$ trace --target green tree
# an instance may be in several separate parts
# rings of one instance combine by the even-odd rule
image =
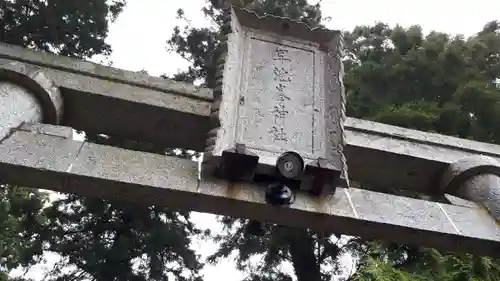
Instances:
[[[60,281],[65,280],[99,280],[134,281],[157,280],[200,281],[199,271],[202,267],[197,254],[190,248],[192,237],[197,236],[203,238],[205,233],[195,227],[190,221],[189,213],[172,212],[165,208],[125,202],[94,199],[71,195],[66,198],[56,201],[49,207],[43,210],[48,222],[39,230],[44,234],[47,251],[59,254],[62,258],[60,263],[56,265],[48,275],[50,280]],[[102,135],[88,135],[87,141],[144,152],[165,154],[186,158],[196,156],[186,151],[178,155],[171,149],[159,148],[148,143],[110,138]]]
[[[52,0],[48,1],[28,0],[3,0],[0,4],[0,16],[2,20],[0,31],[0,41],[8,43],[56,53],[62,55],[80,58],[88,58],[98,54],[108,55],[111,50],[110,46],[104,42],[108,32],[109,22],[117,17],[125,4],[125,0],[118,0],[106,1],[102,0],[74,1]]]
[[[348,115],[365,118],[395,125],[489,142],[498,143],[498,125],[493,121],[498,113],[498,91],[496,79],[499,75],[499,67],[498,48],[500,41],[497,22],[490,22],[476,35],[466,39],[461,36],[450,37],[446,34],[432,32],[424,38],[420,27],[414,26],[407,29],[398,26],[392,29],[382,23],[372,27],[365,26],[358,27],[351,33],[346,33],[345,36],[351,59],[347,63],[349,70],[344,80],[348,91]]]
[[[37,230],[37,226],[43,223],[43,216],[41,216],[43,205],[46,201],[46,196],[38,191],[24,188],[14,187],[9,187],[4,185],[0,185],[0,228],[2,231],[0,233],[0,281],[9,280],[8,271],[19,266],[28,266],[36,261],[34,257],[42,255],[42,244],[40,240],[40,235]]]
[[[189,221],[189,215],[175,213],[161,208],[144,206],[126,202],[107,201],[92,199],[85,199],[72,195],[67,198],[55,202],[45,213],[50,222],[47,231],[49,235],[47,250],[62,255],[62,260],[52,270],[49,275],[54,276],[53,280],[177,280],[181,281],[194,280],[199,280],[198,271],[201,267],[198,257],[190,247],[191,236],[200,232]]]
[[[189,215],[150,206],[83,198],[72,195],[50,202],[49,206],[42,208],[48,198],[35,190],[2,185],[0,223],[2,230],[0,237],[0,268],[3,272],[0,280],[6,280],[10,270],[19,266],[29,267],[38,261],[45,250],[60,255],[61,259],[46,277],[46,280],[195,280],[199,280],[198,272],[201,267],[196,254],[190,248],[191,236],[201,233],[189,222]],[[124,0],[101,0],[79,1],[53,0],[46,1],[28,0],[0,1],[0,15],[2,22],[0,29],[0,40],[4,42],[81,59],[87,59],[95,55],[108,55],[112,49],[104,40],[108,33],[109,23],[117,17],[125,4]],[[93,135],[87,135],[88,141],[132,149],[165,154],[165,149],[131,140],[122,140]],[[180,156],[192,157],[188,152]]]

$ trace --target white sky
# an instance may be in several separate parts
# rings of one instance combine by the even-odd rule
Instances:
[[[175,18],[177,9],[184,8],[187,17],[195,27],[207,25],[208,21],[204,19],[200,9],[204,6],[205,0],[129,0],[123,12],[112,26],[107,41],[114,48],[110,59],[114,67],[135,71],[146,70],[152,75],[173,74],[186,67],[190,64],[177,55],[166,52],[166,42],[170,36],[175,25],[179,23]],[[462,1],[440,0],[421,0],[417,1],[383,0],[374,1],[370,0],[323,0],[322,4],[324,16],[333,18],[325,25],[332,29],[351,30],[357,25],[369,25],[380,21],[393,26],[397,24],[405,26],[416,24],[422,25],[425,33],[434,30],[454,34],[472,35],[481,29],[486,22],[500,18],[500,1],[488,0]],[[242,274],[236,271],[231,261],[226,261],[216,266],[210,266],[204,269],[205,281],[232,280],[241,280]],[[215,222],[213,216],[204,214],[195,214],[195,219],[200,228],[220,228]],[[212,253],[217,247],[212,243],[203,243],[199,241],[195,247],[204,253]]]
[[[461,1],[441,0],[424,0],[412,1],[390,0],[322,0],[323,14],[332,18],[330,22],[326,24],[328,28],[346,30],[352,30],[356,25],[371,24],[381,21],[390,25],[400,24],[404,26],[415,24],[421,25],[425,32],[435,30],[455,34],[471,35],[480,30],[486,22],[500,18],[500,1],[490,0]],[[188,64],[175,54],[166,53],[166,41],[171,34],[174,26],[178,23],[175,19],[177,8],[183,8],[194,26],[202,26],[208,24],[200,10],[206,0],[185,0],[181,1],[167,0],[129,0],[124,11],[112,27],[107,41],[111,44],[114,50],[111,59],[115,67],[137,71],[143,69],[148,70],[150,74],[155,75],[176,73],[178,69],[184,69]]]

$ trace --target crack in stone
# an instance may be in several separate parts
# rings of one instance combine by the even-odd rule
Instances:
[[[23,120],[18,126],[11,128],[7,134],[3,137],[0,140],[0,145],[4,141],[11,137],[14,133],[21,130],[21,129],[25,124],[25,122]]]

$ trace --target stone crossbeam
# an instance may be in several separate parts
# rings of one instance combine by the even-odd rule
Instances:
[[[299,193],[294,204],[284,208],[274,207],[264,202],[264,188],[253,184],[229,183],[212,179],[199,180],[198,163],[188,160],[77,141],[71,139],[71,128],[39,124],[16,128],[11,135],[0,143],[0,176],[3,182],[88,196],[157,205],[180,210],[191,210],[246,218],[299,227],[307,227],[320,231],[329,231],[368,238],[378,238],[395,242],[433,247],[443,250],[463,251],[483,255],[500,257],[500,228],[486,210],[474,204],[452,205],[395,196],[353,188],[337,190],[336,194],[325,194],[317,198]]]
[[[11,45],[0,43],[0,68],[5,67],[13,63],[20,64],[24,67],[35,70],[40,70],[58,86],[63,98],[64,116],[62,123],[75,129],[95,133],[101,133],[123,138],[150,142],[166,147],[173,147],[203,150],[205,145],[205,136],[209,129],[209,117],[212,100],[212,94],[210,90],[202,89],[186,84],[150,76],[144,73],[127,71],[61,56],[56,56],[48,53],[34,51]]]
[[[183,83],[178,83],[136,72],[127,71],[92,63],[30,50],[6,44],[0,42],[0,67],[12,63],[20,63],[27,67],[42,70],[59,88],[63,97],[64,109],[62,124],[78,130],[112,135],[117,137],[151,142],[164,147],[176,147],[203,151],[205,147],[213,98],[210,90],[197,88]],[[377,187],[383,189],[405,189],[428,193],[437,191],[438,178],[450,163],[471,155],[485,155],[500,159],[500,147],[495,145],[413,130],[348,117],[345,126],[346,147],[344,148],[351,180],[372,183]]]
[[[345,151],[348,163],[350,178],[357,181],[374,184],[376,187],[398,189],[412,190],[428,194],[439,193],[439,179],[450,164],[467,157],[475,155],[484,155],[500,160],[500,146],[437,134],[408,129],[354,118],[348,118],[345,125],[347,145]]]

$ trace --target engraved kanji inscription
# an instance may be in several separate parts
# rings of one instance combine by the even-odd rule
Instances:
[[[288,111],[285,106],[284,103],[278,103],[278,104],[274,106],[273,113],[275,119],[283,119],[287,116],[288,112]]]
[[[290,72],[286,68],[282,67],[277,67],[275,66],[273,70],[274,76],[274,80],[276,80],[282,82],[291,82],[291,77],[289,76]]]
[[[274,141],[287,141],[287,135],[285,129],[282,127],[276,126],[272,126],[269,131]]]
[[[285,45],[257,39],[252,39],[248,61],[247,82],[242,83],[246,102],[240,108],[240,114],[242,118],[240,122],[241,134],[237,135],[244,142],[252,146],[273,151],[302,151],[306,153],[314,153],[313,143],[314,139],[313,133],[315,124],[314,117],[314,87],[315,79],[314,72],[315,66],[314,53],[303,49]]]
[[[277,47],[273,59],[279,65],[273,65],[272,71],[274,76],[273,79],[278,83],[276,86],[276,98],[277,104],[275,104],[271,113],[274,115],[274,121],[270,131],[273,137],[273,142],[280,141],[287,143],[286,128],[285,120],[289,112],[286,107],[285,101],[290,99],[286,94],[286,90],[289,84],[292,80],[290,74],[291,71],[289,63],[292,61],[288,57],[288,50]]]
[[[286,87],[286,86],[282,84],[278,84],[276,87],[277,91],[278,89],[276,96],[276,100],[279,102],[284,102],[286,100],[290,100],[290,96],[289,98],[285,93],[284,90]]]
[[[286,90],[287,85],[283,83],[280,83],[276,85],[276,90],[277,88],[278,92],[284,92],[285,88]]]
[[[290,62],[291,60],[288,56],[289,51],[286,49],[279,47],[277,47],[274,54],[273,59],[275,61],[285,62],[286,61]]]

